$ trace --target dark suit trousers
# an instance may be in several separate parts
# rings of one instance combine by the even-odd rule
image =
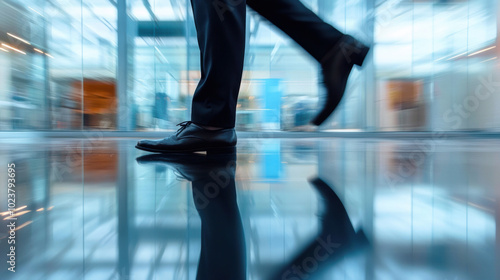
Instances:
[[[245,41],[246,4],[283,31],[307,51],[311,56],[320,61],[341,37],[342,33],[321,19],[298,0],[191,0],[193,10],[198,42],[201,54],[201,78],[193,97],[191,121],[201,125],[230,128],[235,126],[236,107],[243,69]]]

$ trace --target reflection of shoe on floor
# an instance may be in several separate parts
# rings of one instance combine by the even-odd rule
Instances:
[[[150,152],[161,153],[183,153],[202,152],[206,151],[208,153],[230,153],[234,152],[237,141],[237,137],[234,128],[230,128],[215,130],[209,130],[197,125],[190,121],[186,121],[179,124],[181,127],[176,133],[166,138],[158,140],[141,140],[137,143],[136,148]]]
[[[325,206],[325,211],[320,214],[320,231],[313,239],[288,262],[283,265],[277,272],[272,274],[270,278],[265,278],[270,280],[281,279],[331,279],[331,274],[327,275],[336,264],[348,257],[351,257],[365,251],[369,247],[369,243],[363,230],[355,231],[352,224],[342,203],[333,190],[322,180],[318,178],[310,179],[313,188],[317,190]]]
[[[355,231],[345,208],[341,201],[332,188],[321,179],[319,178],[315,178],[310,180],[311,185],[317,190],[324,202],[325,206],[325,211],[320,216],[322,229],[319,235],[324,238],[328,237],[331,242],[337,243],[341,251],[354,253],[358,249],[365,248],[369,243],[367,238],[363,230]]]
[[[355,65],[362,66],[363,63],[370,48],[364,45],[349,35],[344,35],[332,49],[324,58],[321,62],[322,70],[323,82],[326,88],[327,94],[324,107],[311,122],[313,125],[321,125],[331,114],[339,104],[344,94],[346,87],[348,78],[353,66]]]
[[[152,164],[165,166],[177,172],[182,178],[192,182],[201,179],[208,177],[222,176],[222,179],[235,176],[236,158],[236,153],[209,155],[202,155],[194,153],[189,154],[152,154],[139,157],[135,160],[142,165]]]

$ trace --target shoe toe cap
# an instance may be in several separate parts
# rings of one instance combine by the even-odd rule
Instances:
[[[144,140],[140,140],[137,142],[137,146],[144,147],[150,147],[154,146],[155,142],[151,140],[143,139]]]

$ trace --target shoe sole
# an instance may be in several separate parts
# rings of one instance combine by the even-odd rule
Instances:
[[[156,153],[173,154],[186,153],[203,152],[207,152],[207,154],[228,154],[235,153],[236,151],[236,146],[224,147],[210,147],[193,149],[185,150],[165,150],[155,149],[144,147],[137,145],[136,144],[135,148],[146,151]]]

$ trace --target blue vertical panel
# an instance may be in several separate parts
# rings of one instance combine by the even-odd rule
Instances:
[[[279,139],[266,139],[262,141],[264,144],[262,147],[263,152],[262,155],[263,158],[261,166],[261,174],[262,178],[267,179],[277,179],[281,178],[281,151],[280,146],[281,148],[281,143]]]
[[[281,79],[266,79],[263,84],[264,88],[263,93],[263,103],[264,110],[262,123],[264,129],[280,129],[281,117],[281,97],[282,93],[281,86]]]

